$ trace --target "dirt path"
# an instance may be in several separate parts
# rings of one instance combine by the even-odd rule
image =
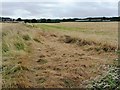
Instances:
[[[29,70],[20,74],[21,75],[20,77],[22,78],[18,78],[19,83],[25,84],[23,85],[26,87],[50,87],[54,88],[70,87],[84,87],[89,82],[86,82],[86,80],[90,80],[102,75],[103,73],[107,71],[107,69],[108,65],[113,63],[113,60],[116,56],[112,53],[102,53],[98,54],[97,52],[89,51],[84,50],[82,47],[75,44],[68,43],[62,42],[59,39],[64,35],[57,32],[58,33],[55,32],[39,31],[39,33],[36,33],[36,36],[41,37],[41,43],[34,43],[31,47],[31,49],[34,49],[33,52],[27,55],[23,56],[22,55],[19,59],[21,63],[19,63],[23,66],[27,67]],[[23,80],[24,82],[21,81]]]

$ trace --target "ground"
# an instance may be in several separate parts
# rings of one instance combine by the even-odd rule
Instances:
[[[87,87],[91,80],[98,78],[105,74],[105,72],[107,72],[109,65],[110,65],[114,64],[114,60],[118,57],[117,56],[115,52],[117,48],[117,23],[115,22],[89,22],[83,23],[76,22],[78,23],[53,23],[51,24],[47,23],[40,24],[36,23],[36,24],[13,23],[2,23],[2,41],[3,41],[2,45],[3,59],[2,63],[3,73],[2,72],[3,78],[3,87],[5,88],[16,87],[28,87],[39,88],[43,87],[52,88],[63,88],[68,87],[72,88],[77,87],[81,88],[83,87]]]

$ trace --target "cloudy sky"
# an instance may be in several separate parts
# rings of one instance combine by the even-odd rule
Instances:
[[[110,16],[118,16],[118,2],[119,0],[86,0],[3,0],[1,4],[2,4],[2,9],[0,11],[2,12],[0,16],[10,17],[15,18],[21,17],[22,18],[64,18],[81,17],[89,17]]]

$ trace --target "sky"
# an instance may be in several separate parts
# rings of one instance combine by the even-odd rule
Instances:
[[[15,18],[15,19],[20,17],[21,18],[29,18],[27,19],[34,18],[38,18],[36,19],[43,18],[76,18],[93,17],[109,16],[108,17],[114,16],[118,16],[118,1],[120,0],[4,0],[0,1],[1,4],[0,15],[1,16]]]

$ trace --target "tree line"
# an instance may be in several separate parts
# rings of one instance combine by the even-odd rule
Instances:
[[[15,20],[18,21],[24,21],[26,23],[54,23],[67,22],[76,22],[76,21],[80,22],[84,21],[82,22],[86,21],[87,22],[97,21],[95,22],[109,21],[120,21],[120,17],[91,17],[87,18],[82,18],[84,19],[79,18],[75,18],[61,19],[23,19],[19,18]]]
[[[120,17],[95,17],[81,18],[83,19],[79,18],[72,18],[64,19],[66,18],[62,19],[44,19],[46,18],[42,19],[20,19],[22,18],[14,19],[2,17],[0,17],[0,21],[22,21],[26,23],[54,23],[67,22],[103,22],[108,21],[109,22],[116,21],[120,21]]]

